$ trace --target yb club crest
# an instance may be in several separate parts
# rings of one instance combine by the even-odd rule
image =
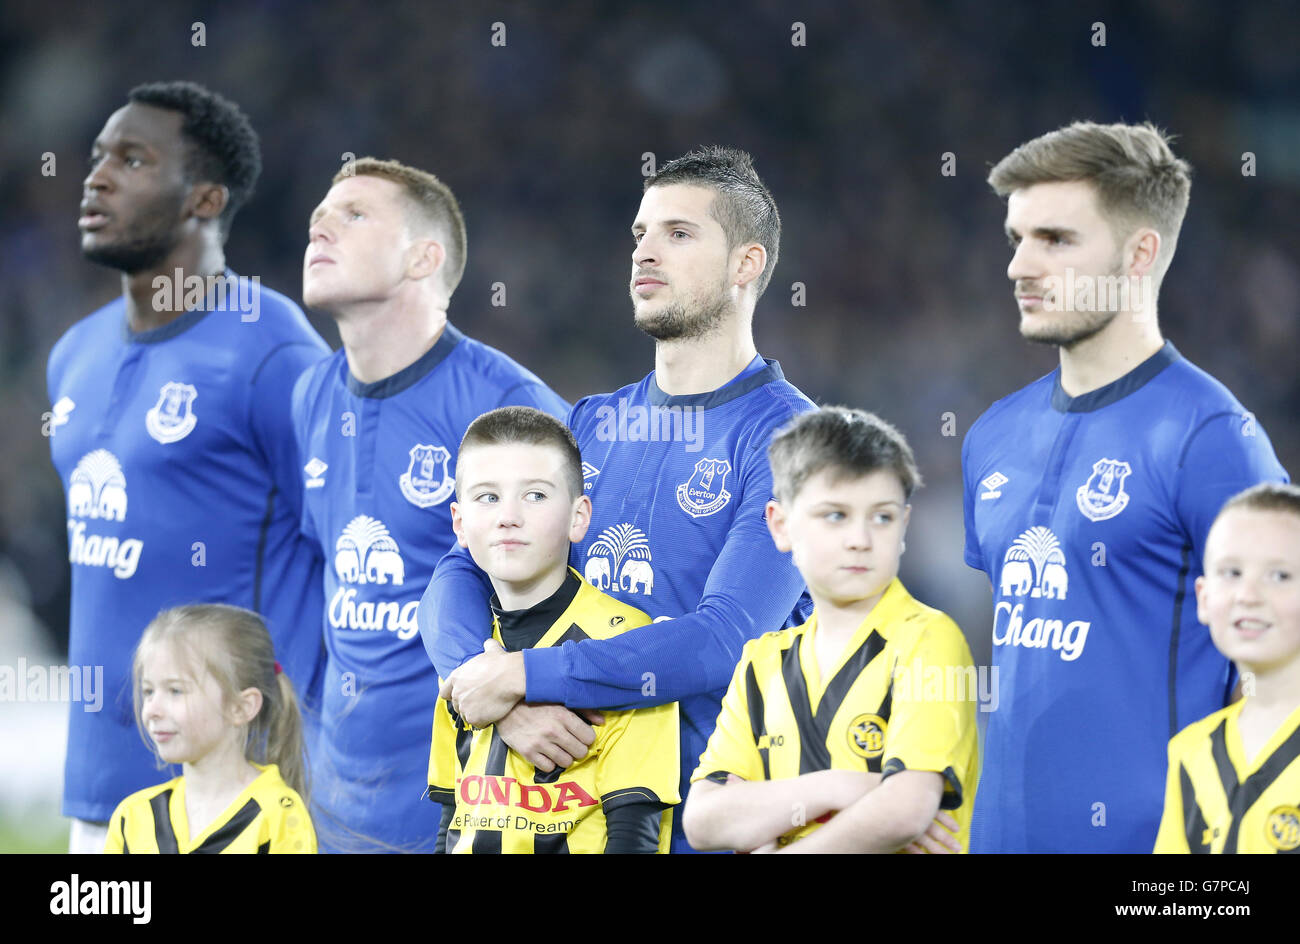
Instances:
[[[1127,505],[1131,497],[1124,491],[1124,482],[1132,470],[1128,462],[1103,458],[1094,463],[1092,473],[1085,484],[1076,491],[1076,500],[1079,510],[1092,521],[1101,521],[1116,517]]]
[[[410,463],[407,471],[400,476],[399,482],[402,493],[408,501],[420,508],[430,508],[444,501],[453,493],[455,487],[454,478],[448,473],[447,464],[450,458],[450,452],[442,446],[417,444],[410,451]]]
[[[731,470],[730,461],[721,459],[702,459],[697,462],[694,470],[688,481],[678,486],[676,494],[679,505],[688,514],[696,518],[712,515],[726,506],[733,495],[725,488],[726,479]]]
[[[879,758],[884,748],[887,722],[877,714],[866,713],[856,716],[849,727],[847,736],[849,749],[855,754],[868,760]]]
[[[146,428],[153,439],[164,444],[176,442],[186,437],[195,428],[197,421],[192,405],[197,395],[196,388],[192,385],[170,381],[162,386],[157,404],[146,413]]]

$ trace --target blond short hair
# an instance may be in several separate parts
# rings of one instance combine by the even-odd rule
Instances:
[[[435,175],[392,160],[363,157],[345,166],[332,179],[334,185],[352,176],[370,176],[382,178],[399,186],[406,196],[409,212],[408,218],[417,228],[432,227],[444,235],[445,258],[441,271],[449,295],[454,292],[462,277],[466,263],[467,242],[466,229],[461,209],[452,190]]]
[[[1149,122],[1138,125],[1077,122],[1022,144],[992,167],[987,181],[1000,198],[1038,183],[1084,181],[1094,186],[1100,211],[1121,243],[1140,226],[1151,226],[1159,232],[1163,244],[1158,274],[1161,279],[1171,261],[1189,201],[1191,181],[1191,165],[1172,154],[1169,136]]]

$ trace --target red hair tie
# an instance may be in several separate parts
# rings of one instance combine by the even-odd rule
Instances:
[[[274,674],[278,675],[282,673],[282,669],[281,665],[277,660],[273,664],[274,670]]]

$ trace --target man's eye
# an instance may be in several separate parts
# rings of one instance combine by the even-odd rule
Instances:
[[[684,237],[689,238],[690,234],[679,230],[672,233],[673,237]]]
[[[878,524],[888,524],[894,522],[894,516],[890,513],[879,513],[875,516]]]
[[[1273,571],[1271,575],[1272,579],[1278,582],[1284,582],[1290,580],[1292,576],[1290,572],[1281,570]]]
[[[546,494],[541,491],[534,490],[529,492],[525,496],[529,501],[538,502],[546,500]]]
[[[488,504],[497,502],[497,496],[493,493],[484,493],[474,497],[476,502]]]
[[[143,160],[137,157],[127,157],[124,163],[129,167],[136,168],[143,166]]]
[[[839,511],[828,511],[823,517],[830,521],[837,521],[843,520],[845,516],[843,512]]]
[[[632,236],[635,244],[639,244],[644,234],[642,233],[633,233]]]

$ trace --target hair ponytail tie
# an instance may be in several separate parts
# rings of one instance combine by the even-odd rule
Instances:
[[[281,664],[277,661],[273,662],[274,674],[278,675],[282,673],[282,669]]]

